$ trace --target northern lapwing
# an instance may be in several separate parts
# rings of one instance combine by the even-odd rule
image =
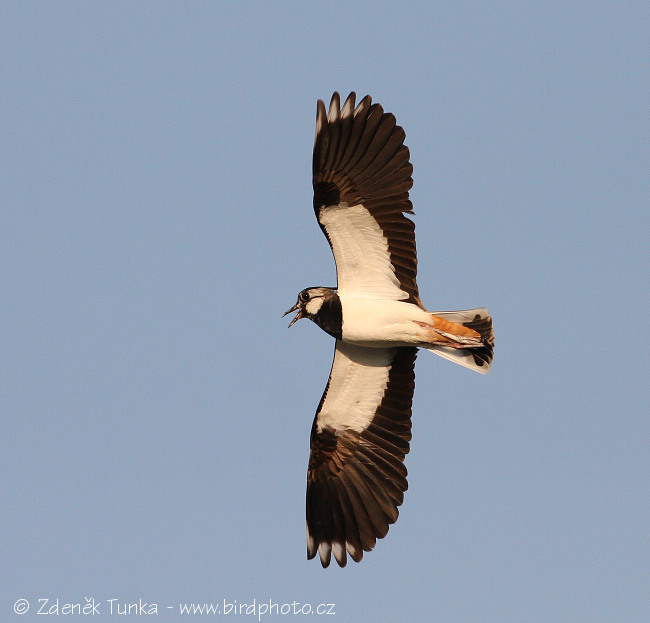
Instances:
[[[409,451],[415,358],[420,347],[483,374],[488,372],[493,356],[492,321],[486,308],[439,312],[428,312],[420,299],[416,278],[417,263],[414,224],[405,214],[413,213],[409,194],[412,170],[404,131],[393,116],[366,96],[355,106],[356,93],[351,93],[341,109],[339,94],[334,92],[328,114],[322,100],[317,103],[316,132],[313,159],[314,208],[318,222],[331,247],[336,264],[337,288],[315,287],[302,290],[295,305],[285,313],[297,312],[289,327],[301,318],[308,318],[337,340],[330,376],[312,425],[306,496],[307,552],[309,560],[318,553],[323,567],[329,566],[332,553],[340,566],[346,566],[347,554],[358,563],[396,520],[407,486],[405,456]]]

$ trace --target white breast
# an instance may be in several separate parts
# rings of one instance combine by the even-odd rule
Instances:
[[[390,300],[380,300],[339,294],[341,300],[343,317],[342,339],[346,342],[372,347],[403,346],[417,345],[428,341],[426,331],[416,322],[431,323],[431,314],[416,305],[402,301]]]

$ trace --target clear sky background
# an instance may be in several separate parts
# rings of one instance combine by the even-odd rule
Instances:
[[[336,621],[537,622],[636,622],[650,619],[650,385],[649,381],[650,9],[647,2],[194,2],[7,2],[0,7],[0,210],[2,547],[1,620],[32,622],[40,598],[84,605],[87,596],[102,604],[101,620],[108,619],[107,601],[158,603],[159,620],[178,620],[177,603],[335,603]],[[311,210],[311,155],[317,98],[328,101],[334,90],[372,96],[404,126],[412,157],[421,295],[431,310],[488,306],[495,322],[496,348],[493,369],[486,378],[423,351],[417,363],[408,489],[398,522],[361,564],[326,569],[306,559],[304,501],[310,426],[332,363],[333,339],[305,320],[290,329],[281,316],[304,286],[335,284],[334,263]],[[24,597],[32,606],[26,615],[13,614],[13,604]]]

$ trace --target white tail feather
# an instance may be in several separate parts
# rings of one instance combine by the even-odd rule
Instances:
[[[471,349],[456,349],[447,347],[432,346],[425,348],[433,353],[469,369],[473,370],[482,374],[487,374],[490,368],[489,364],[478,366],[471,352]]]

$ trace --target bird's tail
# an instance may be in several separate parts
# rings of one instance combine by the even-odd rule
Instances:
[[[467,310],[455,311],[431,312],[434,319],[434,329],[440,335],[440,340],[430,346],[425,346],[429,351],[454,362],[483,374],[489,371],[493,357],[494,339],[492,324],[492,320],[486,308],[478,308]],[[448,347],[445,343],[453,344]]]

